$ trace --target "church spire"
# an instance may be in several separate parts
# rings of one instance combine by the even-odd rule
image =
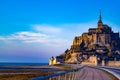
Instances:
[[[98,23],[98,28],[102,28],[102,23],[103,25],[102,20],[101,11],[100,9],[100,13]]]
[[[100,14],[99,18],[101,19],[98,19],[102,21],[101,11],[100,9]]]
[[[98,23],[102,23],[102,21],[101,10],[100,11],[99,19]]]

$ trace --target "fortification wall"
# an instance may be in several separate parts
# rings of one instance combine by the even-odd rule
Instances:
[[[97,64],[92,62],[86,62],[88,61],[80,63],[83,65],[91,65],[94,66],[92,65],[97,66]]]
[[[92,65],[97,66],[97,57],[95,56],[91,56],[88,61],[85,61],[80,64],[87,65]]]
[[[108,66],[120,66],[120,61],[109,61],[108,64]]]

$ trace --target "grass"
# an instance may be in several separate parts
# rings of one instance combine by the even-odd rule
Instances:
[[[61,69],[57,71],[47,70],[34,70],[30,69],[28,70],[29,69],[25,70],[27,69],[17,70],[0,70],[0,80],[29,80],[31,78],[43,76],[45,76],[56,73],[59,71],[63,71],[72,70],[73,68],[69,66],[67,66],[63,64],[58,64],[53,66],[58,67],[58,69]]]
[[[34,70],[0,70],[0,80],[27,80],[34,77],[43,76],[51,74],[52,74],[54,73],[50,71],[46,71]],[[6,75],[6,73],[7,73],[7,74]],[[12,73],[12,74],[11,75],[11,73]],[[20,74],[17,74],[18,73]]]

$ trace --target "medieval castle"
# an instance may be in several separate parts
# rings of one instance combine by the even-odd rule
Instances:
[[[74,63],[85,64],[102,65],[113,65],[113,64],[113,60],[115,62],[116,60],[116,64],[114,64],[115,65],[117,64],[120,65],[120,40],[119,33],[114,33],[111,28],[111,27],[105,24],[103,24],[102,19],[101,13],[100,11],[99,19],[97,24],[97,28],[89,28],[88,32],[86,33],[84,33],[80,36],[76,36],[73,41],[73,44],[72,44],[70,49],[69,50],[67,49],[64,54],[61,55],[54,58],[50,58],[50,66],[51,64],[64,63]]]

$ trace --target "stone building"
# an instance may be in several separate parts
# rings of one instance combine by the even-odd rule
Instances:
[[[120,41],[119,32],[117,33],[113,32],[111,27],[106,24],[103,24],[102,19],[101,13],[100,11],[99,19],[97,24],[97,28],[90,28],[87,30],[89,31],[84,33],[80,36],[76,36],[73,41],[73,43],[70,48],[69,50],[66,50],[63,56],[64,58],[64,62],[70,63],[72,60],[72,63],[74,63],[73,61],[86,64],[87,63],[86,61],[92,62],[89,64],[94,64],[91,60],[91,59],[96,60],[97,58],[97,64],[95,60],[95,65],[100,65],[104,64],[105,65],[111,64],[113,63],[109,61],[115,61],[113,60],[120,62]],[[76,54],[73,59],[72,56],[73,58],[72,54]],[[96,57],[91,57],[94,56]],[[76,59],[75,57],[76,55]]]
[[[92,45],[96,45],[96,44],[100,46],[103,46],[110,47],[110,42],[111,44],[114,39],[117,43],[119,39],[119,33],[113,33],[113,32],[109,26],[102,23],[101,15],[100,13],[100,18],[98,22],[98,28],[90,28],[88,31],[88,33],[83,33],[82,36],[79,36],[74,38],[73,45],[71,46],[71,50],[78,51],[80,51],[80,45],[82,47],[84,47],[82,46],[87,47],[91,45],[92,47]]]
[[[83,62],[84,60],[83,54],[84,55],[88,56],[88,58],[92,55],[96,55],[98,59],[98,64],[102,64],[102,60],[106,61],[105,62],[106,65],[108,62],[109,61],[113,61],[116,57],[118,61],[119,59],[120,61],[120,56],[118,57],[115,56],[115,54],[116,54],[120,55],[119,52],[120,54],[119,50],[120,52],[120,42],[119,42],[120,40],[119,33],[116,33],[112,31],[111,27],[106,24],[103,24],[102,19],[101,13],[100,12],[99,19],[97,24],[97,28],[90,28],[87,30],[89,31],[84,33],[80,36],[76,36],[73,41],[73,45],[72,43],[70,50],[66,51],[68,52],[64,54],[69,55],[73,53],[80,53],[81,56],[79,56],[83,58]]]
[[[64,63],[64,60],[62,56],[58,56],[54,57],[51,57],[49,60],[49,65],[59,64]]]

